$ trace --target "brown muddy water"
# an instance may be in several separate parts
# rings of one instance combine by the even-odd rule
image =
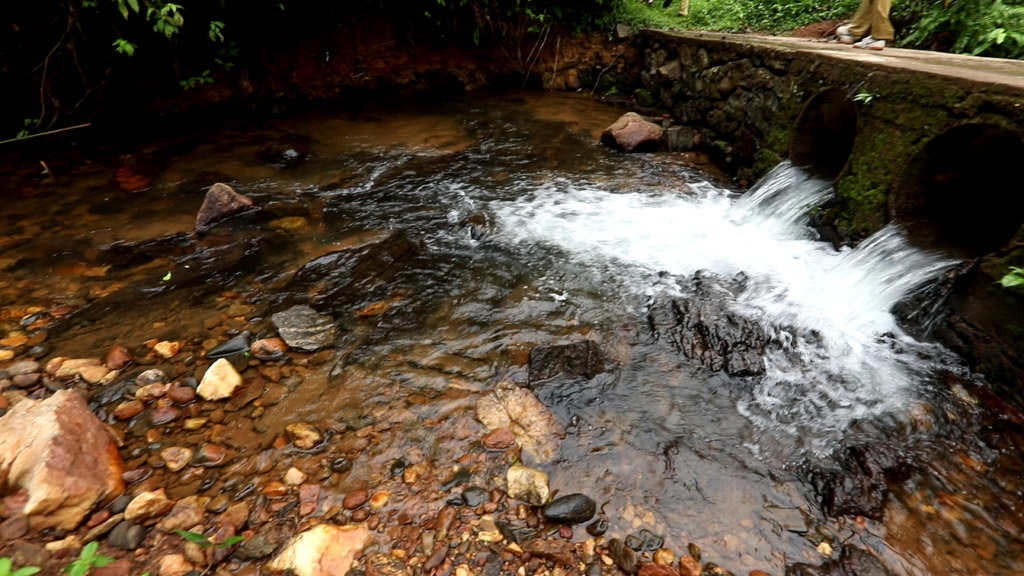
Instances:
[[[913,275],[875,263],[862,267],[866,252],[838,252],[812,238],[801,222],[779,222],[760,204],[735,211],[741,195],[676,153],[621,155],[598,145],[598,136],[622,111],[580,98],[519,93],[420,107],[369,107],[357,113],[305,112],[210,124],[201,133],[173,134],[126,148],[81,146],[56,156],[2,149],[3,206],[0,210],[0,320],[6,348],[22,353],[47,330],[45,357],[104,357],[112,345],[124,345],[142,359],[154,339],[182,342],[183,352],[171,360],[147,359],[107,386],[88,386],[96,412],[126,432],[125,467],[158,466],[147,487],[166,486],[172,498],[193,494],[245,498],[293,466],[312,471],[345,452],[352,470],[319,477],[326,492],[384,485],[397,468],[420,463],[445,478],[464,468],[466,483],[500,489],[506,460],[468,464],[485,430],[475,417],[475,400],[501,380],[529,384],[529,352],[535,348],[591,340],[602,350],[607,371],[570,375],[532,387],[568,431],[554,462],[533,464],[549,473],[553,490],[591,495],[609,517],[611,538],[649,529],[678,552],[695,542],[709,559],[740,575],[759,568],[780,575],[788,563],[823,564],[845,545],[868,549],[899,574],[1017,574],[1024,571],[1021,413],[993,398],[986,383],[941,349],[903,334],[887,310],[915,286],[876,302],[894,281],[876,286],[874,279]],[[145,417],[117,423],[111,415],[140,371],[158,365],[180,380],[194,375],[205,351],[245,329],[258,338],[276,336],[269,316],[299,303],[331,315],[339,331],[333,347],[269,366],[254,361],[244,376],[277,388],[280,399],[234,407],[217,433],[153,427]],[[696,269],[749,276],[752,284],[738,304],[769,326],[790,326],[819,340],[776,362],[763,377],[731,377],[691,362],[650,331],[645,309],[657,298],[677,294]],[[192,232],[206,190],[217,181],[229,184],[261,207],[202,234]],[[173,473],[160,469],[159,450],[171,445],[195,445],[212,440],[231,447],[233,462],[223,469]],[[867,484],[880,499],[877,517],[824,509],[815,479],[829,473],[846,485]],[[275,450],[286,424],[307,421],[336,434],[322,451]],[[433,516],[447,495],[409,507],[419,496],[398,485],[381,515],[413,510]],[[893,464],[885,472],[850,473],[850,454],[865,447]],[[942,274],[938,256],[911,256],[906,266],[921,260],[922,278]],[[833,312],[836,303],[863,301],[867,307]]]

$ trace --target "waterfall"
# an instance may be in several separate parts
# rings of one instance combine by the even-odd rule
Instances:
[[[854,421],[905,408],[932,367],[926,358],[938,355],[937,347],[917,341],[900,330],[891,309],[910,292],[935,279],[956,262],[910,245],[898,226],[888,226],[854,248],[837,250],[818,239],[807,223],[808,213],[831,197],[832,185],[784,162],[738,200],[731,192],[703,183],[688,192],[621,192],[576,182],[554,181],[524,191],[518,201],[494,203],[502,238],[510,242],[549,245],[586,264],[598,267],[620,286],[637,294],[649,293],[659,274],[685,278],[700,270],[725,276],[742,272],[748,279],[734,306],[759,321],[774,338],[766,363],[766,374],[751,383],[750,393],[738,402],[738,410],[760,428],[798,439],[803,449],[815,454],[828,453],[831,445]]]

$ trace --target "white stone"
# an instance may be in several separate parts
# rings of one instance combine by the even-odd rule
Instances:
[[[549,479],[547,474],[539,470],[520,465],[514,465],[509,468],[506,475],[507,487],[506,491],[509,497],[522,501],[534,506],[543,506],[550,500]]]
[[[152,519],[165,516],[174,506],[174,502],[168,498],[163,488],[153,491],[145,492],[137,496],[130,502],[125,510],[125,520],[138,524],[140,524]]]
[[[362,550],[366,543],[368,532],[366,524],[339,526],[321,524],[293,538],[272,561],[265,566],[272,572],[279,573],[290,570],[297,576],[333,576],[346,574],[353,564],[356,554]]]
[[[197,394],[204,399],[209,401],[229,398],[236,389],[242,385],[243,381],[242,377],[227,359],[221,358],[216,361],[207,371],[197,389]]]

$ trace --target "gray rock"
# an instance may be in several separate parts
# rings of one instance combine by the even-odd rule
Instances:
[[[251,539],[242,543],[233,553],[233,558],[243,561],[247,561],[256,560],[268,557],[272,554],[278,545],[270,540],[265,534],[257,534]]]
[[[281,338],[292,348],[309,351],[315,351],[333,344],[336,331],[333,318],[328,315],[320,314],[308,306],[293,306],[287,310],[273,314],[271,318]]]
[[[787,565],[785,569],[785,576],[847,576],[851,575],[864,576],[892,576],[893,572],[889,570],[882,561],[867,551],[849,546],[845,546],[838,559],[829,561],[817,566],[802,563]]]
[[[568,344],[549,346],[539,346],[532,349],[529,356],[529,382],[531,388],[543,381],[559,377],[581,377],[589,379],[606,370],[603,354],[597,344],[592,341],[587,340]]]
[[[221,183],[217,183],[211,186],[197,215],[195,229],[203,229],[221,220],[251,208],[255,205],[251,199],[238,193],[228,185]]]
[[[543,508],[543,516],[547,521],[563,524],[575,524],[587,522],[596,514],[596,502],[584,494],[576,493],[558,497]]]
[[[115,548],[132,551],[140,547],[144,541],[148,533],[148,529],[143,526],[137,525],[130,522],[124,521],[113,528],[108,537],[107,544]]]
[[[21,375],[27,375],[40,372],[40,363],[32,360],[23,360],[14,363],[4,369],[8,376],[12,378]]]

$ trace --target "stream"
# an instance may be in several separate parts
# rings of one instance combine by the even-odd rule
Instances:
[[[808,216],[832,195],[831,186],[784,162],[749,192],[733,188],[691,154],[618,154],[598,144],[599,135],[622,111],[568,95],[490,95],[419,107],[369,106],[357,112],[301,111],[222,121],[125,145],[79,146],[52,158],[5,150],[0,159],[0,332],[26,333],[26,316],[47,317],[49,356],[102,357],[117,343],[137,351],[153,338],[199,344],[249,330],[257,337],[274,337],[271,314],[302,303],[333,317],[338,330],[335,346],[315,354],[297,354],[302,367],[282,380],[289,390],[277,405],[233,413],[245,430],[230,441],[242,456],[263,451],[290,421],[342,421],[351,429],[374,424],[384,431],[354,462],[351,475],[371,484],[396,461],[413,455],[449,468],[482,433],[473,413],[476,398],[502,380],[530,387],[568,431],[553,462],[529,462],[549,473],[553,489],[592,496],[610,519],[609,537],[648,529],[677,551],[697,543],[709,559],[740,575],[758,568],[779,575],[792,563],[822,564],[845,546],[867,549],[899,575],[1024,573],[1023,421],[954,355],[921,336],[927,325],[906,326],[892,311],[952,272],[957,260],[908,245],[899,227],[889,226],[854,248],[834,249],[808,226]],[[207,189],[218,181],[229,184],[261,208],[198,235],[192,229]],[[600,367],[531,378],[530,350],[583,342],[600,351]],[[213,482],[179,482],[174,496],[234,491],[254,479],[229,468]],[[126,469],[153,460],[147,422],[127,423]],[[707,343],[741,330],[756,358],[717,358]],[[95,409],[108,418],[122,394],[116,383],[107,391],[90,388]],[[317,457],[293,453],[275,469]],[[491,477],[473,479],[490,490]]]

